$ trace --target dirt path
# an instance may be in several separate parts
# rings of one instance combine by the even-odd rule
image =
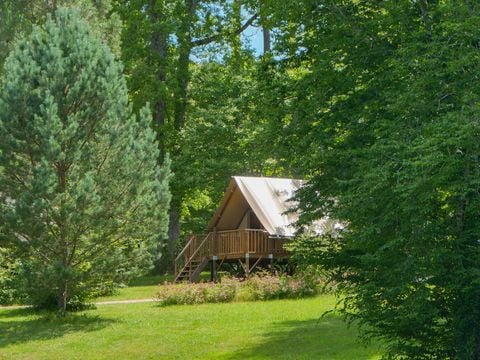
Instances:
[[[156,302],[157,300],[156,300],[152,298],[148,299],[143,299],[121,300],[117,300],[107,301],[95,302],[94,305],[109,305],[124,304],[143,303]],[[11,306],[0,306],[0,310],[20,309],[32,307],[29,305],[13,305]]]
[[[106,301],[93,303],[96,305],[107,305],[122,304],[141,303],[155,302],[158,300],[152,299],[135,299],[131,300],[120,300]]]
[[[29,305],[12,305],[10,306],[0,306],[0,310],[7,310],[20,309],[32,307]]]

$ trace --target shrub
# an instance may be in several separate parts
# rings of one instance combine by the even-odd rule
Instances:
[[[251,290],[252,297],[256,300],[282,299],[287,298],[297,298],[317,294],[317,284],[311,281],[307,281],[301,277],[296,278],[284,275],[279,276],[275,276],[267,274],[260,274],[247,279],[244,286]]]
[[[0,305],[11,305],[15,303],[17,298],[17,294],[13,286],[13,278],[8,273],[4,274],[7,272],[0,268]]]
[[[179,284],[165,283],[157,295],[157,298],[161,305],[188,304],[213,303],[224,302],[231,302],[235,296],[236,290],[236,286],[235,282],[226,279],[220,283]]]
[[[319,286],[313,279],[313,277],[308,278],[298,277],[292,277],[284,275],[276,276],[265,273],[261,273],[244,280],[224,276],[220,283],[179,284],[165,283],[161,288],[157,295],[157,299],[162,306],[178,304],[193,304],[241,301],[269,300],[274,299],[299,298],[317,294]]]
[[[16,278],[16,274],[20,265],[20,261],[14,257],[13,253],[10,252],[6,249],[0,247],[0,305],[11,305],[17,303],[22,303],[24,299],[22,295],[18,290],[18,281]]]

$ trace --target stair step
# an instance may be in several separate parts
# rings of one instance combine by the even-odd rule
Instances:
[[[196,267],[200,266],[200,264],[192,264],[190,265],[185,267],[186,269],[191,268],[198,268]]]
[[[178,274],[175,280],[176,281],[195,281],[198,276],[199,270],[201,268],[203,269],[208,262],[208,260],[206,257],[202,259],[197,258],[190,261],[185,264],[183,269]]]

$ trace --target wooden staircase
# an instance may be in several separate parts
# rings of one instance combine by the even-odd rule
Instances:
[[[203,259],[193,259],[185,265],[181,272],[178,273],[175,279],[175,282],[197,282],[202,271],[204,270],[208,263],[208,258],[204,257]]]
[[[201,273],[205,268],[209,261],[208,257],[211,233],[204,237],[198,245],[197,237],[191,237],[182,251],[175,260],[175,282],[181,282],[185,281],[192,282],[197,282]]]

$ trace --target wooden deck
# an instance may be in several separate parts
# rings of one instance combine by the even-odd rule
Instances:
[[[283,247],[289,238],[283,238],[271,237],[265,230],[249,229],[236,230],[213,232],[202,235],[192,235],[189,239],[185,247],[175,260],[175,273],[176,279],[182,278],[179,274],[188,272],[188,276],[191,280],[193,274],[197,269],[202,268],[210,261],[217,261],[222,262],[236,260],[246,260],[247,268],[247,272],[250,271],[250,258],[257,262],[263,259],[285,258],[289,255]]]

